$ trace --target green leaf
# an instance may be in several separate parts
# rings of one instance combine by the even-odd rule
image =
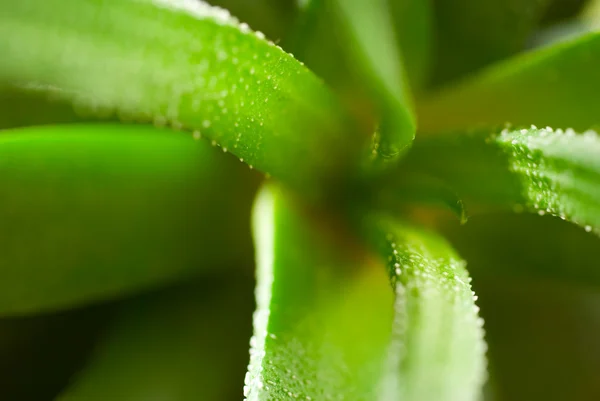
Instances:
[[[395,294],[393,330],[386,363],[386,373],[379,399],[415,401],[427,400],[450,401],[478,401],[485,376],[485,343],[483,339],[483,322],[478,316],[479,308],[473,303],[477,298],[471,288],[471,280],[465,268],[465,264],[447,242],[437,235],[409,225],[396,222],[387,216],[370,216],[365,221],[369,238],[387,262],[387,268]]]
[[[415,123],[407,80],[403,70],[402,59],[391,15],[391,9],[385,0],[312,0],[305,5],[305,10],[300,22],[296,41],[291,45],[295,53],[337,90],[353,111],[362,116],[363,123],[372,133],[376,128],[379,132],[372,146],[372,158],[379,160],[393,159],[412,142],[415,132]]]
[[[355,158],[367,139],[355,128],[355,124],[323,83],[290,55],[234,19],[224,10],[212,7],[201,1],[175,0],[26,0],[12,4],[0,3],[0,36],[5,38],[0,44],[0,82],[31,85],[73,102],[76,107],[92,115],[173,127],[193,131],[212,140],[250,165],[302,189],[312,188],[316,181],[335,184]]]
[[[436,68],[434,77],[437,84],[456,79],[493,62],[503,59],[524,49],[527,40],[542,18],[551,0],[433,0],[435,11],[436,44],[435,63]]]
[[[266,188],[256,204],[254,218],[258,267],[257,300],[250,363],[245,392],[247,400],[316,400],[325,399],[342,400],[471,401],[479,392],[484,372],[482,329],[464,266],[445,242],[431,234],[382,219],[368,219],[369,238],[380,250],[380,258],[366,254],[361,246],[344,237],[340,227],[301,207],[285,197],[276,189]],[[392,278],[393,292],[385,281],[385,259]]]
[[[251,253],[248,228],[249,206],[256,182],[244,165],[185,135],[162,132],[150,127],[103,125],[92,126],[72,125],[0,131],[0,222],[0,315],[39,312],[107,299],[226,266],[243,265]]]
[[[276,188],[266,187],[261,194],[255,206],[254,224],[257,258],[257,310],[254,316],[254,335],[251,341],[250,365],[245,382],[245,395],[247,400],[376,400],[379,381],[387,349],[392,315],[393,298],[382,266],[369,258],[362,249],[343,237],[339,228],[312,211],[305,210],[286,197]]]
[[[414,171],[425,172],[444,180],[454,188],[459,196],[465,200],[470,211],[501,208],[558,216],[584,227],[586,231],[600,231],[600,139],[593,130],[578,135],[572,130],[532,129],[513,130],[507,129],[494,136],[483,132],[428,138],[415,145],[414,151],[404,168]]]
[[[508,123],[517,126],[534,124],[538,126],[549,126],[562,129],[571,128],[582,131],[600,123],[600,99],[597,95],[600,91],[600,69],[596,68],[600,51],[600,33],[592,33],[576,39],[528,53],[495,66],[463,82],[447,88],[425,100],[419,106],[419,116],[420,128],[429,132],[471,128],[478,125],[486,127]]]
[[[232,385],[232,374],[238,366],[243,368],[243,355],[247,339],[245,330],[240,330],[239,321],[248,310],[249,300],[239,294],[239,289],[225,288],[218,286],[212,290],[197,286],[185,288],[177,288],[167,292],[131,302],[118,315],[105,336],[100,342],[87,367],[75,376],[75,381],[56,399],[60,401],[103,401],[107,400],[130,401],[159,399],[173,401],[191,401],[196,400],[221,401],[240,394],[241,385]]]
[[[389,2],[390,12],[394,21],[394,25],[402,53],[405,69],[413,90],[417,91],[427,84],[430,78],[432,67],[434,32],[434,20],[432,0],[397,0]]]

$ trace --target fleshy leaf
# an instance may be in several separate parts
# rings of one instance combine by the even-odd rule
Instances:
[[[514,126],[528,126],[532,124],[564,129],[571,128],[581,131],[589,129],[600,123],[600,99],[597,95],[600,91],[600,72],[598,68],[600,49],[600,33],[592,33],[582,37],[528,53],[494,66],[469,79],[447,88],[425,100],[418,106],[419,122],[421,130],[429,132],[441,132],[458,129],[467,129],[477,126],[487,127],[509,123]]]
[[[378,400],[395,400],[418,401],[427,400],[450,401],[474,401],[479,399],[485,375],[485,343],[483,339],[483,322],[478,316],[479,309],[474,302],[477,298],[472,290],[465,264],[447,242],[433,233],[405,224],[396,222],[387,215],[366,218],[367,231],[371,242],[385,259],[395,296],[393,330],[386,363],[386,374]]]
[[[257,182],[245,165],[186,135],[162,132],[152,127],[103,125],[89,126],[71,125],[0,131],[0,222],[0,315],[39,312],[107,299],[226,266],[243,265],[251,253],[249,227],[245,222],[249,217],[251,198]]]
[[[73,383],[57,397],[57,401],[103,401],[107,400],[130,401],[148,400],[191,401],[195,400],[214,401],[232,399],[241,392],[241,381],[235,385],[236,376],[231,376],[238,366],[245,347],[244,331],[240,329],[239,321],[248,308],[249,300],[227,287],[216,286],[220,293],[196,286],[189,286],[142,298],[125,305],[104,337],[99,343],[87,367],[77,374]]]
[[[433,138],[427,138],[415,145],[414,151],[404,167],[408,170],[426,172],[444,180],[454,188],[459,196],[465,200],[470,211],[481,210],[491,207],[495,209],[510,209],[558,216],[584,227],[586,231],[600,231],[600,138],[593,130],[578,135],[572,130],[532,129],[513,130],[507,129],[496,135],[491,135],[481,132],[441,136]]]
[[[334,96],[319,79],[290,55],[234,19],[224,10],[210,6],[199,0],[24,0],[0,5],[0,55],[0,83],[35,86],[72,102],[84,114],[167,126],[193,131],[212,140],[250,165],[305,190],[319,179],[331,184],[337,181],[367,141]]]
[[[439,84],[455,79],[491,63],[505,58],[524,49],[527,40],[541,19],[551,0],[433,0],[435,8],[436,48],[435,72],[434,79]]]
[[[257,308],[254,318],[254,336],[251,341],[251,356],[245,391],[247,400],[306,400],[383,401],[400,399],[408,401],[472,401],[479,392],[484,372],[482,329],[464,266],[445,242],[430,234],[382,219],[369,218],[366,224],[370,241],[381,251],[379,257],[371,255],[348,239],[344,241],[341,229],[291,201],[275,188],[266,187],[255,206],[254,221],[258,263]],[[393,292],[385,278],[386,262],[392,279]]]
[[[301,18],[295,43],[291,45],[295,53],[337,90],[352,110],[363,117],[363,122],[372,133],[377,126],[378,136],[372,147],[372,158],[383,161],[393,159],[412,142],[415,132],[415,123],[407,80],[404,73],[401,54],[391,14],[391,6],[384,0],[312,0],[304,6],[304,14]]]
[[[245,396],[248,401],[265,400],[321,400],[368,401],[376,400],[378,382],[381,375],[388,342],[392,316],[392,295],[382,266],[369,259],[361,248],[341,240],[337,228],[290,201],[276,188],[267,187],[261,194],[255,206],[254,224],[257,258],[257,310],[254,316],[254,335],[251,341],[250,363],[245,383]]]

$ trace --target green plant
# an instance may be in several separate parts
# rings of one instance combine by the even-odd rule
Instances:
[[[479,399],[487,375],[483,326],[465,263],[439,231],[457,231],[439,212],[449,208],[465,223],[467,216],[512,211],[556,216],[580,226],[590,236],[600,233],[600,138],[591,129],[600,122],[600,34],[592,33],[515,56],[550,8],[561,6],[558,0],[495,1],[357,0],[258,1],[250,8],[245,2],[222,1],[265,28],[293,56],[223,10],[195,0],[24,0],[0,2],[0,181],[0,315],[30,315],[115,299],[150,288],[192,280],[194,284],[140,297],[122,306],[89,364],[61,394],[58,400],[223,399],[228,395],[223,384],[236,362],[228,344],[241,326],[232,323],[247,304],[236,276],[245,276],[252,257],[249,220],[251,202],[261,177],[266,177],[254,204],[252,221],[256,258],[256,307],[244,396],[248,400],[348,400],[467,401]],[[593,262],[571,270],[559,264],[545,270],[533,262],[527,274],[595,286],[600,274]],[[217,282],[205,278],[226,275],[230,283]],[[565,223],[550,233],[571,230]],[[510,245],[529,244],[529,237]]]

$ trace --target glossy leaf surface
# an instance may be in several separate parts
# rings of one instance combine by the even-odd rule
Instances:
[[[386,262],[388,271],[395,294],[393,331],[386,362],[386,371],[379,400],[442,401],[478,401],[485,376],[485,343],[483,339],[482,321],[478,316],[479,308],[473,303],[477,298],[471,288],[471,280],[465,268],[465,264],[447,242],[437,235],[409,225],[396,222],[387,216],[368,218],[367,225],[370,239]]]
[[[454,188],[459,196],[465,199],[470,210],[480,210],[490,207],[549,214],[574,222],[589,231],[600,230],[600,139],[594,131],[578,134],[571,130],[532,129],[506,130],[496,135],[490,135],[483,132],[425,139],[417,146],[406,167],[430,174],[444,180]]]
[[[201,272],[243,263],[252,254],[248,226],[249,206],[232,203],[232,199],[250,201],[257,181],[244,165],[183,134],[158,131],[154,128],[110,125],[82,126],[75,125],[2,131],[0,135],[0,221],[0,314],[21,314],[55,309],[114,297],[126,293],[166,283]]]
[[[481,325],[464,265],[446,243],[433,235],[383,219],[369,219],[366,225],[371,241],[380,252],[378,256],[370,256],[351,242],[341,241],[340,231],[292,202],[276,189],[267,188],[259,198],[255,210],[255,231],[258,261],[257,310],[255,314],[250,366],[246,379],[246,396],[248,400],[334,399],[339,400],[475,400],[483,378],[485,361]],[[384,276],[386,264],[392,281],[393,292]]]
[[[148,123],[193,131],[212,140],[250,165],[303,189],[315,186],[317,180],[335,184],[367,140],[355,129],[355,125],[323,83],[290,55],[234,19],[225,11],[200,1],[180,0],[26,0],[16,3],[0,3],[0,36],[5,38],[0,44],[0,81],[34,86],[74,103],[82,115]]]
[[[597,95],[600,91],[600,69],[597,68],[600,51],[600,33],[591,33],[586,36],[528,53],[494,66],[464,81],[449,87],[423,101],[419,106],[419,118],[420,126],[424,131],[441,133],[447,130],[460,129],[468,129],[478,126],[487,127],[509,123],[515,126],[528,126],[532,124],[564,129],[571,128],[582,131],[600,123],[600,99]]]
[[[257,310],[254,316],[254,335],[251,341],[250,364],[245,383],[245,396],[248,401],[261,400],[375,400],[383,366],[382,362],[387,350],[392,314],[393,301],[383,266],[368,258],[364,251],[340,237],[336,228],[294,203],[276,188],[268,187],[261,192],[255,207],[254,225],[257,254]]]

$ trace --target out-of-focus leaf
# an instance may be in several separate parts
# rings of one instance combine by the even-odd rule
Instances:
[[[591,0],[586,6],[583,11],[580,19],[587,24],[590,28],[598,30],[600,27],[600,1],[596,0]]]
[[[542,25],[546,25],[559,24],[569,20],[570,19],[574,19],[591,4],[596,0],[550,0],[549,4],[545,11],[544,15],[541,22]]]
[[[526,41],[541,19],[551,0],[433,0],[435,13],[435,65],[434,81],[438,84],[453,80],[493,62],[507,57],[524,49]]]
[[[364,125],[372,132],[378,131],[372,142],[370,158],[379,161],[393,159],[412,142],[415,132],[415,119],[413,115],[408,85],[402,63],[402,57],[396,36],[390,7],[385,0],[313,0],[304,5],[304,14],[298,24],[297,37],[292,42],[291,46],[296,54],[335,88],[342,98],[357,115],[361,115]]]
[[[254,316],[254,335],[251,341],[250,364],[245,383],[245,396],[248,401],[261,400],[376,400],[391,328],[393,299],[385,275],[384,268],[353,243],[345,240],[338,229],[288,199],[276,188],[266,187],[256,203],[254,221],[257,258],[257,310]]]
[[[387,356],[385,378],[378,400],[437,401],[478,401],[485,374],[485,343],[483,339],[483,322],[478,316],[479,308],[473,303],[477,299],[472,290],[465,264],[447,242],[433,233],[392,220],[387,216],[367,219],[367,231],[371,241],[386,259],[388,271],[395,294],[393,333]]]
[[[4,86],[0,85],[0,129],[13,128],[35,125],[73,123],[84,119],[79,116],[70,103],[54,98],[51,92],[39,90],[33,87]]]
[[[180,288],[134,301],[121,312],[104,338],[100,342],[87,367],[75,377],[74,382],[56,399],[62,401],[102,401],[109,400],[128,401],[151,400],[178,401],[221,401],[240,398],[244,361],[243,355],[250,329],[250,295],[239,291],[238,284],[229,289],[217,285],[218,293],[198,287]],[[249,324],[240,324],[246,315]]]
[[[430,174],[445,181],[454,188],[459,196],[466,201],[470,211],[483,207],[503,208],[558,216],[584,227],[586,231],[600,231],[600,139],[594,131],[588,131],[583,134],[576,134],[571,128],[567,131],[531,128],[519,130],[506,129],[496,136],[479,133],[451,135],[425,139],[416,145],[404,168]]]
[[[20,314],[65,307],[114,297],[124,293],[165,283],[201,272],[225,266],[242,265],[252,253],[247,220],[256,180],[244,165],[185,135],[160,131],[149,127],[103,125],[91,126],[72,125],[40,128],[26,128],[0,132],[0,266],[0,314]]]
[[[425,100],[419,106],[419,123],[424,132],[441,132],[447,130],[471,128],[478,125],[483,126],[499,125],[503,124],[549,126],[562,129],[571,128],[582,131],[600,123],[600,99],[597,95],[600,91],[600,71],[597,67],[600,53],[600,33],[592,33],[573,40],[527,53],[492,67],[469,79],[447,88]]]
[[[430,78],[432,67],[434,24],[434,17],[432,0],[395,0],[389,2],[390,11],[393,18],[398,40],[402,51],[403,59],[403,63],[412,89],[416,91],[420,89],[427,83]]]
[[[482,316],[486,323],[486,339],[490,345],[488,354],[491,376],[497,395],[489,401],[590,401],[600,397],[600,384],[596,378],[600,368],[600,345],[597,334],[600,329],[600,294],[598,290],[600,275],[600,249],[597,238],[572,225],[555,218],[505,212],[473,216],[467,225],[460,226],[449,220],[440,226],[444,235],[468,262],[475,289],[479,297]]]
[[[590,235],[576,226],[548,216],[541,218],[535,215],[505,212],[476,215],[465,226],[459,226],[453,221],[449,220],[438,225],[443,233],[469,262],[470,272],[477,278],[477,274],[501,275],[511,280],[535,280],[580,288],[597,289],[600,284],[600,253],[597,237]]]
[[[205,136],[247,163],[290,184],[307,190],[320,183],[336,184],[368,140],[356,128],[356,124],[322,82],[290,55],[234,19],[225,10],[212,7],[201,1],[181,0],[25,0],[0,3],[0,55],[0,82],[33,86],[73,102],[77,108],[93,117],[111,117],[189,130]]]
[[[298,0],[209,0],[208,2],[216,6],[220,6],[224,8],[241,20],[247,23],[254,29],[264,32],[267,37],[276,42],[284,38],[293,24],[293,20],[296,14]]]
[[[393,185],[389,185],[390,176],[384,175],[382,180],[373,179],[366,191],[369,195],[367,202],[371,208],[388,211],[395,215],[409,212],[414,206],[439,208],[451,211],[463,225],[468,220],[468,214],[463,201],[447,183],[437,178],[425,174],[400,172],[394,172],[401,176],[393,178]]]
[[[432,235],[407,226],[390,223],[386,219],[368,220],[369,239],[381,250],[379,258],[365,254],[361,247],[343,239],[340,229],[303,210],[275,189],[267,188],[262,192],[255,209],[255,230],[258,262],[257,309],[255,313],[250,365],[246,380],[246,396],[248,400],[353,400],[462,401],[474,400],[480,389],[484,368],[482,329],[464,266],[445,242]],[[383,271],[388,267],[394,291],[390,290]]]
[[[597,334],[600,329],[600,298],[597,292],[588,292],[555,283],[551,284],[538,279],[530,280],[525,279],[513,280],[497,275],[474,276],[476,289],[480,296],[482,313],[486,321],[486,337],[489,343],[490,374],[495,378],[494,382],[497,395],[490,401],[591,401],[600,398],[600,385],[597,380],[600,369],[600,348]],[[488,256],[486,263],[495,263]],[[511,263],[519,263],[517,257]]]
[[[52,400],[69,381],[72,374],[83,366],[95,343],[111,318],[116,306],[116,302],[70,311],[35,316],[0,318],[0,385],[2,389],[0,393],[0,401],[29,401]]]

